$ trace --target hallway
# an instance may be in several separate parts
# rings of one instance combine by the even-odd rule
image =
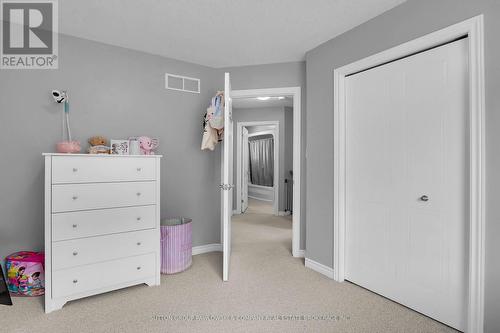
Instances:
[[[260,265],[265,265],[267,259],[272,263],[271,267],[276,265],[276,258],[286,257],[296,261],[298,260],[291,257],[292,227],[292,216],[273,216],[273,203],[249,198],[249,205],[247,211],[243,214],[237,215],[233,215],[232,222],[232,256],[237,257],[237,260],[232,259],[231,264],[235,266],[236,262],[242,265],[243,272],[246,263],[250,264],[257,259],[261,261]]]

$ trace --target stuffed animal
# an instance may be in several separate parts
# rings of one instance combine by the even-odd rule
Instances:
[[[109,146],[108,145],[108,141],[105,137],[101,136],[94,136],[88,139],[88,143],[90,144],[88,151],[89,154],[109,154],[110,150]]]
[[[138,138],[138,139],[142,155],[154,155],[154,151],[153,150],[157,148],[159,145],[158,139],[154,139],[149,137],[143,136],[142,136]]]

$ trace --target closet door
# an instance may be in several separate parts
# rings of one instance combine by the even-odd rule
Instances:
[[[232,109],[231,88],[230,77],[229,73],[225,73],[225,88],[224,95],[225,99],[224,118],[224,133],[223,144],[222,161],[221,165],[222,183],[220,186],[222,192],[221,197],[222,204],[221,205],[221,221],[223,256],[223,280],[228,282],[231,251],[231,226],[233,190],[234,186],[232,183],[233,181],[233,130]]]
[[[466,327],[467,266],[468,258],[468,144],[467,115],[468,105],[467,38],[350,76],[346,82],[346,137],[346,279],[460,330]]]

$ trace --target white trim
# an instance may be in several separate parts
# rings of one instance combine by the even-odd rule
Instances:
[[[279,211],[278,214],[278,216],[287,216],[292,215],[290,211]]]
[[[274,128],[267,131],[259,132],[273,135],[274,145],[274,152],[273,156],[274,160],[274,192],[273,209],[274,215],[278,215],[279,208],[280,190],[280,180],[279,182],[280,168],[279,158],[280,150],[280,142],[279,138],[280,134],[279,129],[279,121],[248,121],[246,122],[237,122],[237,132],[236,139],[237,137],[236,161],[237,165],[236,170],[236,175],[237,179],[236,186],[236,211],[242,212],[241,198],[242,176],[242,137],[243,127],[252,126],[274,126]],[[248,184],[257,187],[266,187],[261,185]],[[253,136],[249,134],[249,137]]]
[[[273,135],[273,139],[275,137],[275,133],[274,129],[269,129],[271,130],[265,130],[257,132],[249,133],[248,137],[250,138],[251,137],[266,135]]]
[[[308,258],[305,258],[305,267],[306,267],[326,276],[331,279],[335,278],[334,277],[334,270],[330,267],[324,265]]]
[[[305,258],[305,250],[302,249],[298,251],[296,256],[294,257],[301,258]]]
[[[241,98],[265,96],[274,96],[278,95],[283,96],[293,96],[293,171],[294,175],[293,184],[293,221],[292,252],[294,257],[299,257],[301,233],[301,169],[302,149],[301,130],[302,126],[301,107],[301,87],[285,87],[281,88],[254,89],[246,90],[232,90],[232,98]]]
[[[212,252],[222,252],[222,244],[218,243],[212,243],[214,244],[209,244],[205,245],[197,246],[192,247],[192,255],[197,255]]]
[[[344,281],[345,267],[345,171],[345,134],[345,77],[350,74],[436,46],[466,35],[469,37],[469,90],[470,112],[470,222],[469,255],[469,281],[467,307],[467,332],[481,333],[484,329],[484,286],[485,228],[485,141],[484,119],[485,115],[484,60],[484,47],[483,14],[443,29],[334,70],[334,152],[334,232],[333,236],[334,252],[334,279],[339,282]]]

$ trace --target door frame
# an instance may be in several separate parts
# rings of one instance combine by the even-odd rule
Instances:
[[[345,165],[346,159],[346,123],[345,84],[346,76],[376,66],[449,42],[464,36],[469,36],[469,140],[470,149],[469,164],[470,190],[469,241],[469,259],[467,313],[467,332],[484,332],[484,280],[485,246],[485,92],[484,65],[484,31],[483,14],[475,17],[392,48],[339,68],[334,69],[333,75],[334,89],[334,182],[333,257],[333,271],[334,279],[339,282],[344,281],[345,275],[346,175]]]
[[[302,122],[301,109],[301,87],[283,87],[279,88],[250,89],[246,90],[232,90],[232,99],[241,98],[245,98],[275,96],[286,96],[293,97],[293,171],[294,175],[293,184],[293,203],[292,226],[292,255],[295,257],[304,257],[304,251],[300,249],[301,231],[301,165],[302,155],[301,142],[302,144],[301,135]]]
[[[279,128],[279,121],[250,121],[246,122],[237,122],[237,145],[236,160],[237,164],[236,171],[236,214],[242,214],[241,195],[241,190],[243,182],[242,177],[242,169],[243,165],[242,160],[243,156],[242,155],[242,128],[249,126],[274,126],[273,130],[268,130],[256,133],[249,134],[249,138],[254,136],[270,134],[273,136],[274,144],[273,161],[274,159],[274,180],[273,189],[274,193],[273,208],[273,212],[275,216],[279,216],[279,203],[280,197],[279,193],[280,189],[279,181],[280,167],[279,158],[280,150],[279,143],[280,145],[279,137],[280,133]]]

